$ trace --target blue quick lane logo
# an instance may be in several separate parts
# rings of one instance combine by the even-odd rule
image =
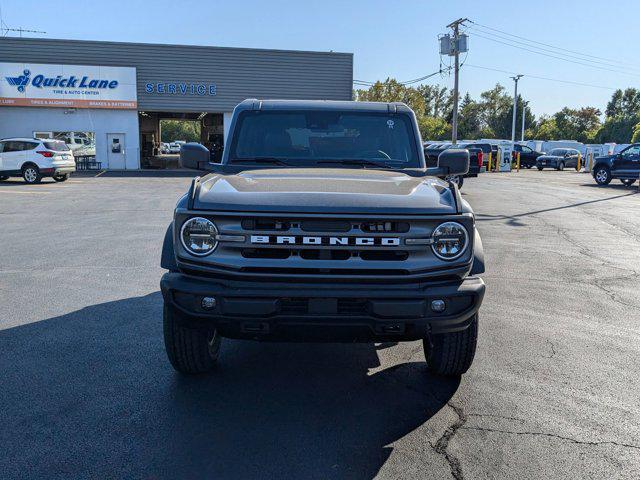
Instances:
[[[149,94],[172,95],[184,95],[215,96],[217,93],[217,88],[216,84],[176,83],[170,83],[159,82],[155,83],[145,83],[145,93]]]
[[[23,93],[28,85],[38,88],[71,88],[96,90],[105,89],[113,89],[117,88],[119,83],[117,80],[99,79],[94,79],[87,76],[77,77],[73,75],[67,77],[60,75],[53,77],[47,77],[41,74],[35,76],[30,80],[31,71],[27,70],[23,70],[23,75],[16,77],[5,77],[9,84],[17,87],[18,91]]]
[[[25,89],[29,82],[30,76],[30,72],[27,68],[23,71],[23,75],[16,77],[5,77],[9,84],[13,86],[16,86],[19,92],[24,93]]]

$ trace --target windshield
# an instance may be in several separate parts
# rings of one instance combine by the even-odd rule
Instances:
[[[559,156],[564,156],[567,151],[564,149],[552,149],[548,154],[548,155]]]
[[[299,166],[346,161],[385,166],[417,169],[420,165],[412,121],[408,115],[402,114],[343,111],[317,111],[248,111],[240,114],[230,149],[229,163],[267,162]]]
[[[46,140],[42,142],[44,143],[43,144],[47,149],[55,151],[69,151],[70,149],[63,141],[55,140]]]

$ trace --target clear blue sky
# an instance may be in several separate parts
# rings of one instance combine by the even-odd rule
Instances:
[[[470,51],[466,60],[468,64],[613,88],[640,87],[640,62],[637,58],[640,30],[637,25],[640,1],[566,0],[507,1],[353,0],[305,0],[163,1],[113,0],[106,2],[15,0],[0,0],[4,22],[10,27],[20,27],[47,31],[44,37],[161,43],[169,43],[350,52],[354,53],[354,78],[366,80],[385,79],[388,75],[401,80],[413,79],[436,71],[439,67],[437,35],[446,31],[445,25],[458,17],[467,17],[482,25],[600,58],[587,57],[603,68],[616,71],[601,70],[525,51],[482,38],[477,34],[497,38],[485,32],[470,30]],[[525,77],[520,83],[521,92],[536,114],[551,113],[566,105],[576,107],[591,105],[603,110],[613,90],[566,84]],[[513,84],[508,74],[469,67],[462,67],[461,90],[475,96],[499,82],[511,89]],[[437,76],[427,82],[452,86],[454,78]],[[568,52],[556,52],[555,56],[576,55]]]

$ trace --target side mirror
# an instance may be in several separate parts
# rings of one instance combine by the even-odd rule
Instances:
[[[444,169],[448,175],[463,175],[468,173],[469,169],[470,158],[469,151],[465,149],[459,149],[451,148],[442,152],[438,157],[438,167]]]
[[[180,158],[179,162],[181,167],[185,168],[201,170],[206,170],[210,160],[210,153],[208,149],[199,143],[186,143],[181,146],[180,153]]]

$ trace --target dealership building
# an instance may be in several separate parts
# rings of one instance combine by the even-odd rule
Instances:
[[[160,155],[162,120],[189,120],[197,122],[201,142],[216,152],[224,145],[233,108],[245,98],[350,100],[352,95],[353,55],[349,53],[321,52],[87,41],[0,37],[0,138],[31,137],[64,139],[78,159],[84,159],[83,168],[126,169],[178,167],[175,157]]]

